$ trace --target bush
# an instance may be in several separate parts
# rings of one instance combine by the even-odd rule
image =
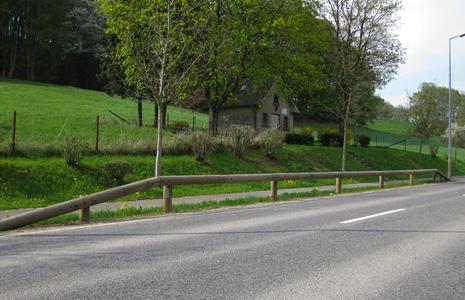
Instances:
[[[80,162],[82,158],[83,153],[89,149],[89,147],[82,137],[74,136],[72,137],[65,137],[63,152],[63,156],[67,165],[73,167],[77,166]]]
[[[436,145],[430,145],[430,154],[432,158],[436,158],[438,154],[439,147]]]
[[[318,139],[320,143],[324,146],[330,146],[341,147],[343,144],[343,135],[339,133],[339,129],[337,128],[322,128],[318,129]],[[349,144],[352,140],[353,134],[352,130],[349,129],[347,132],[347,143]]]
[[[361,147],[368,147],[371,141],[371,138],[368,136],[364,135],[360,135],[357,137],[358,145],[359,143]]]
[[[167,136],[167,137],[163,139],[163,152],[167,154],[182,155],[189,155],[193,153],[192,148],[192,135],[184,133],[179,133],[171,136]]]
[[[172,132],[176,133],[181,132],[185,132],[189,131],[190,127],[189,123],[185,121],[175,121],[177,122],[173,122],[169,127]]]
[[[249,126],[237,125],[233,125],[230,129],[230,140],[234,155],[236,158],[241,159],[243,158],[246,150],[252,146],[253,140],[255,136],[255,132],[253,128]]]
[[[312,145],[314,141],[314,140],[313,136],[306,134],[287,133],[284,138],[284,142],[287,144],[307,145]]]
[[[197,161],[199,162],[203,162],[205,161],[207,156],[213,149],[213,144],[210,137],[207,133],[203,132],[196,132],[191,135],[192,140],[191,141],[192,146],[192,150]]]
[[[131,173],[133,169],[132,165],[128,162],[124,161],[109,161],[104,164],[104,171],[107,176],[111,179],[116,180],[117,183],[120,184],[124,182],[124,177]]]
[[[275,129],[270,129],[272,130],[268,130],[261,134],[259,139],[261,148],[263,149],[265,156],[271,159],[275,159],[278,155],[280,150],[282,149],[284,137],[283,133],[279,130]]]
[[[301,134],[311,136],[313,137],[313,133],[314,131],[312,127],[303,127],[301,130]]]
[[[323,134],[319,134],[319,142],[324,146],[330,147],[329,146],[341,147],[343,143],[343,137],[338,133],[321,133]]]

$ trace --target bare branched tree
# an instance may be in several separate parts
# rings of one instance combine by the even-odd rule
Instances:
[[[403,62],[404,51],[395,32],[399,22],[397,14],[401,6],[401,0],[322,0],[322,17],[330,24],[334,39],[332,47],[328,54],[328,72],[329,82],[337,100],[337,109],[333,109],[339,121],[339,128],[343,138],[342,172],[346,170],[347,133],[351,116],[359,108],[363,107],[367,95],[374,92],[376,88],[382,87],[393,78],[397,71],[399,64]]]

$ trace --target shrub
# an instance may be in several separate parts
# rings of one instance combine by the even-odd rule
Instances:
[[[207,156],[213,149],[213,145],[210,137],[207,133],[203,132],[196,132],[191,135],[192,140],[192,150],[197,161],[199,162],[203,162],[205,161]]]
[[[163,143],[163,152],[167,154],[182,155],[188,155],[192,154],[192,135],[184,133],[179,133],[168,137],[164,138]]]
[[[89,149],[89,147],[82,137],[73,136],[71,137],[65,137],[63,152],[63,156],[67,165],[70,166],[77,166],[80,162],[82,158],[83,153]]]
[[[303,127],[301,130],[301,134],[311,136],[313,137],[313,133],[314,131],[312,127]]]
[[[436,145],[430,145],[430,154],[432,158],[436,158],[438,153],[439,147]]]
[[[128,162],[124,161],[109,161],[104,164],[104,171],[107,176],[111,179],[116,180],[118,184],[120,184],[124,182],[124,177],[131,173],[133,169],[132,165]]]
[[[231,144],[235,158],[242,159],[246,150],[251,147],[253,140],[255,136],[255,132],[253,128],[249,126],[237,125],[233,125],[230,129],[230,136]]]
[[[176,133],[181,132],[185,132],[189,131],[190,126],[188,122],[184,121],[175,121],[177,122],[173,122],[169,127],[172,132]]]
[[[271,129],[266,131],[262,133],[259,140],[260,140],[260,145],[264,152],[265,156],[271,159],[275,159],[279,153],[280,150],[282,149],[284,137],[283,133],[279,130],[275,129]]]
[[[357,137],[358,145],[359,143],[361,147],[368,147],[371,141],[371,138],[368,136],[364,135],[360,135]]]
[[[314,140],[313,136],[306,134],[287,133],[284,138],[284,142],[288,144],[307,145],[312,145],[314,141]]]
[[[322,128],[318,129],[318,139],[321,144],[325,146],[332,146],[341,147],[343,144],[343,135],[339,133],[339,129],[337,128],[332,128],[326,127],[328,128]],[[353,137],[353,133],[351,129],[348,129],[347,134],[347,142],[348,144],[352,141]]]

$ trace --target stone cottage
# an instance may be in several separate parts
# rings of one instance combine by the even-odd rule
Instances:
[[[269,128],[279,128],[285,131],[292,131],[294,124],[294,114],[299,112],[292,100],[286,98],[280,93],[276,83],[273,81],[260,86],[254,85],[249,82],[243,83],[235,94],[233,100],[223,106],[219,113],[220,127],[226,127],[233,125],[248,125],[258,130],[265,130]]]

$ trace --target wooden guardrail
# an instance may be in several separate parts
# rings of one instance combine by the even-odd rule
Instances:
[[[336,193],[342,192],[342,179],[348,178],[379,177],[379,187],[383,189],[385,178],[389,176],[408,176],[410,185],[414,184],[415,176],[423,174],[433,174],[433,181],[439,177],[445,180],[449,179],[437,169],[423,169],[421,170],[402,170],[380,171],[356,171],[340,172],[294,173],[254,174],[232,175],[185,176],[165,176],[152,178],[124,185],[50,206],[0,220],[0,231],[16,229],[42,220],[80,210],[80,220],[88,223],[90,215],[90,207],[102,203],[149,189],[156,187],[163,187],[163,205],[165,212],[171,212],[172,206],[172,196],[173,186],[182,185],[223,184],[258,182],[268,181],[271,182],[271,197],[274,202],[278,197],[278,182],[285,180],[326,179],[336,179]]]

